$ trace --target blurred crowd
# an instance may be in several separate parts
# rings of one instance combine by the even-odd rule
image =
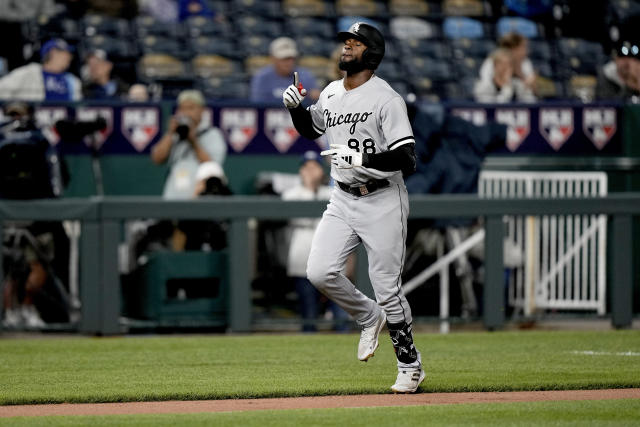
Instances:
[[[113,99],[139,101],[174,98],[183,89],[199,89],[210,99],[239,99],[266,102],[276,101],[292,67],[297,66],[314,91],[336,77],[331,70],[336,43],[335,34],[357,19],[379,27],[387,39],[387,58],[377,72],[405,97],[429,100],[474,100],[482,102],[525,102],[548,99],[576,99],[587,102],[602,99],[637,99],[640,77],[637,26],[640,13],[639,1],[592,1],[587,9],[579,0],[385,0],[270,0],[266,1],[240,0],[118,0],[32,0],[0,3],[0,34],[6,41],[0,51],[0,99]]]

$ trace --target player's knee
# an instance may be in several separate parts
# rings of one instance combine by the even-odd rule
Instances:
[[[324,267],[323,267],[321,263],[315,263],[309,262],[307,266],[307,277],[312,284],[321,291],[325,286],[326,288],[327,283],[336,278],[337,274],[329,269]]]

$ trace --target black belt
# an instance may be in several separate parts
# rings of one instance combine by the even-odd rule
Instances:
[[[380,179],[378,180],[370,180],[363,184],[350,185],[337,181],[336,182],[341,190],[356,196],[358,197],[366,195],[383,188],[389,187],[390,183],[387,179]]]

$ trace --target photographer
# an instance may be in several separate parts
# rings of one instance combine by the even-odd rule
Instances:
[[[5,221],[3,225],[2,259],[5,275],[0,284],[3,294],[3,324],[7,327],[41,328],[47,323],[69,322],[68,286],[69,266],[69,240],[61,224],[57,222]],[[54,148],[50,145],[35,124],[32,107],[20,101],[5,105],[4,114],[9,120],[0,126],[0,199],[30,199],[53,198],[60,194],[63,180],[60,169],[61,161]]]
[[[157,164],[162,164],[168,161],[170,168],[169,175],[165,184],[163,196],[168,199],[188,199],[192,197],[195,191],[196,181],[196,173],[200,164],[209,161],[214,161],[221,165],[224,163],[227,147],[220,129],[202,124],[202,118],[205,106],[205,101],[202,93],[196,90],[185,90],[178,95],[176,114],[170,118],[167,131],[153,148],[151,154],[152,160]]]

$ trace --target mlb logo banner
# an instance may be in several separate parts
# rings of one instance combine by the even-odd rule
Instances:
[[[258,114],[256,109],[250,108],[226,108],[221,110],[220,115],[220,126],[226,137],[229,144],[235,152],[242,152],[255,136],[258,130]]]
[[[43,134],[50,144],[57,145],[60,140],[60,137],[55,128],[55,123],[60,120],[67,119],[68,117],[68,112],[66,107],[50,107],[40,106],[35,109],[35,118],[37,126],[40,128]]]
[[[76,119],[80,121],[94,121],[100,117],[104,119],[107,125],[106,129],[95,133],[91,136],[84,137],[84,143],[89,147],[93,146],[96,150],[100,149],[105,142],[113,132],[113,121],[114,115],[113,108],[105,107],[79,107],[76,111]]]
[[[154,107],[127,107],[122,109],[121,114],[121,130],[123,135],[138,152],[142,152],[151,142],[158,135],[160,126],[159,121],[159,110]]]
[[[479,108],[455,108],[451,110],[451,114],[461,118],[472,123],[477,126],[481,126],[487,124],[487,113],[485,109]]]
[[[559,150],[574,132],[574,113],[572,108],[541,108],[539,111],[539,130],[542,135],[549,144],[555,151]]]
[[[617,127],[617,113],[615,108],[583,108],[583,130],[585,134],[591,141],[598,150],[602,150],[616,133]]]
[[[495,121],[499,123],[507,125],[507,131],[506,146],[511,152],[515,152],[520,146],[530,133],[531,129],[530,126],[530,111],[527,109],[495,109]]]
[[[294,143],[300,137],[293,124],[290,114],[286,111],[282,109],[266,109],[265,111],[264,130],[265,134],[280,153],[286,153]]]

